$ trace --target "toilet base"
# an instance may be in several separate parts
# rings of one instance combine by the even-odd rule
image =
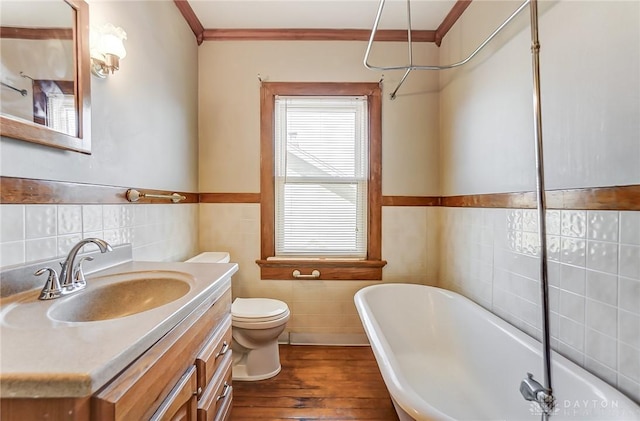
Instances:
[[[261,348],[249,350],[245,348],[241,350],[239,344],[234,340],[233,346],[234,350],[233,354],[232,375],[232,379],[236,381],[256,381],[268,379],[277,375],[281,370],[278,344],[276,340]]]
[[[232,367],[232,381],[254,381],[265,380],[273,377],[277,375],[281,370],[281,365],[274,371],[270,373],[250,376],[247,372],[247,366],[244,364],[239,364]]]

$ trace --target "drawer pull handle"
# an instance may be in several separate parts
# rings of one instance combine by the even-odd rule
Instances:
[[[223,345],[220,351],[215,355],[214,359],[216,359],[223,355],[228,351],[229,347],[229,345],[227,341],[223,341]]]
[[[218,401],[222,400],[226,398],[230,392],[232,388],[232,386],[226,382],[224,384],[224,388],[222,394],[218,396],[216,400]]]

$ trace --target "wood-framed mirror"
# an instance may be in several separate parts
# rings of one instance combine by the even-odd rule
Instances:
[[[2,0],[0,14],[0,135],[72,151],[91,154],[90,67],[89,42],[89,5],[83,0],[39,0],[26,2],[22,0]]]

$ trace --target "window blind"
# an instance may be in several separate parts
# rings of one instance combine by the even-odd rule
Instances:
[[[368,134],[367,97],[296,97],[276,96],[275,103],[275,190],[276,257],[333,257],[366,258],[367,228]]]
[[[54,94],[52,93],[47,95],[46,124],[53,129],[73,136],[77,136],[76,118],[75,99],[74,95],[61,94]]]

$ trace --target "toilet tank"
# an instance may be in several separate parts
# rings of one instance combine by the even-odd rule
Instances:
[[[203,252],[191,258],[186,261],[188,263],[228,263],[230,260],[230,256],[228,252]]]

